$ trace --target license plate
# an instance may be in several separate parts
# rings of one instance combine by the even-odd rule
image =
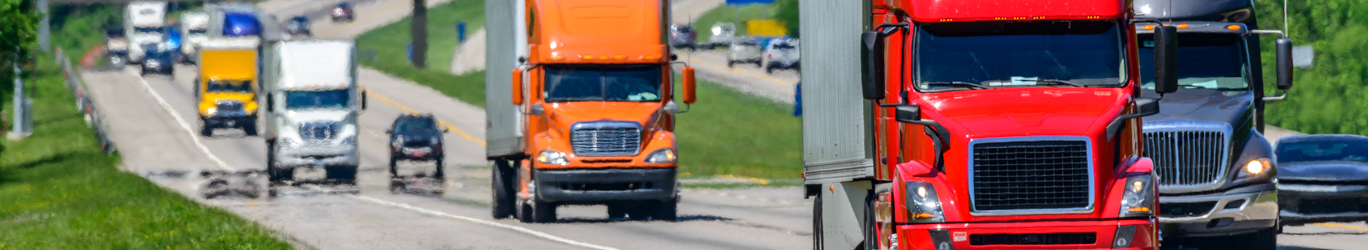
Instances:
[[[231,120],[229,120],[225,123],[229,126],[233,126],[235,125],[235,121]]]
[[[314,165],[314,166],[319,167],[324,166],[324,164],[322,160],[315,160]]]
[[[420,151],[414,151],[414,152],[410,154],[414,157],[420,157],[424,156],[424,152]]]

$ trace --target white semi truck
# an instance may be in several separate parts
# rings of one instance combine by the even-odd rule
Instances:
[[[125,28],[124,26],[125,37],[129,40],[128,59],[129,63],[141,64],[146,52],[146,48],[150,45],[155,46],[165,40],[164,27],[166,22],[165,18],[167,2],[162,1],[138,1],[127,4],[124,14]]]
[[[209,24],[209,15],[204,12],[190,12],[182,14],[180,28],[183,33],[183,43],[181,47],[184,60],[189,63],[198,63],[193,61],[197,56],[200,44],[208,40],[207,32]]]
[[[342,40],[289,40],[269,43],[263,53],[262,88],[265,103],[263,113],[264,137],[268,146],[267,173],[272,184],[293,180],[293,173],[296,168],[324,168],[328,182],[338,184],[355,184],[357,168],[359,164],[357,140],[359,129],[357,125],[358,116],[365,106],[364,97],[358,90],[356,79],[357,69],[354,42]]]

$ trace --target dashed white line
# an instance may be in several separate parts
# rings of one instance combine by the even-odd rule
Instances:
[[[236,169],[230,166],[210,152],[210,150],[201,142],[199,137],[187,122],[180,116],[173,109],[150,85],[142,76],[135,75],[146,89],[162,107],[162,108],[168,112],[187,133],[198,149],[209,159],[215,163],[220,168],[224,170],[235,171]],[[130,71],[125,71],[131,74],[134,74]]]

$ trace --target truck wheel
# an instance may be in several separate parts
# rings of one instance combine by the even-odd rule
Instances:
[[[330,166],[325,169],[326,173],[325,174],[327,179],[334,181],[341,184],[348,184],[355,185],[358,166]]]
[[[731,61],[729,60],[727,64],[728,68],[733,68],[736,62],[735,61]]]
[[[397,161],[396,157],[392,154],[390,154],[389,161],[389,169],[391,176],[391,178],[397,178],[399,177],[397,173]]]
[[[822,250],[822,241],[823,237],[822,228],[822,209],[823,203],[821,191],[816,193],[813,208],[812,220],[813,229],[812,233],[813,237],[813,250]]]
[[[607,207],[608,219],[618,219],[627,217],[628,209],[629,211],[628,204],[608,204]]]
[[[205,137],[212,137],[213,133],[213,128],[208,125],[208,122],[201,120],[201,123],[200,134]]]
[[[277,166],[275,142],[268,141],[267,168],[268,181],[273,184],[293,179],[293,169],[281,169]]]
[[[532,201],[533,205],[532,206],[533,220],[537,223],[554,223],[557,219],[556,211],[557,207],[554,203],[543,201],[536,197],[534,197]]]
[[[654,202],[647,201],[645,202],[640,202],[633,204],[626,208],[627,213],[630,220],[637,221],[644,221],[648,219],[652,214],[655,209],[656,203]]]
[[[439,179],[443,179],[445,178],[444,169],[444,164],[443,160],[444,156],[440,155],[436,155],[438,156],[435,156],[435,172],[434,174],[435,178]]]
[[[1244,244],[1246,245],[1238,249],[1261,250],[1275,250],[1277,245],[1276,241],[1277,239],[1277,227],[1260,230],[1254,233],[1239,236],[1235,236],[1237,244]]]
[[[654,207],[654,214],[652,218],[653,220],[657,220],[673,222],[677,220],[677,207],[679,199],[675,198],[670,200],[657,202]]]
[[[491,208],[493,218],[500,219],[508,217],[513,215],[516,209],[513,195],[510,191],[513,189],[509,186],[510,168],[507,160],[496,160],[494,166],[491,167],[492,171],[491,191],[493,198]]]
[[[876,223],[874,217],[874,193],[870,192],[866,197],[865,202],[865,208],[863,228],[863,234],[864,241],[859,249],[866,250],[879,250],[877,235],[878,235]]]
[[[243,127],[244,133],[248,136],[256,136],[258,135],[257,126],[254,121],[249,123],[243,125]]]
[[[772,66],[768,66],[770,67],[766,67],[766,73],[772,75],[774,74],[774,69],[776,69]]]

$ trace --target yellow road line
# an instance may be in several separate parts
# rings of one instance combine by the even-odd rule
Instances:
[[[1363,231],[1368,231],[1368,227],[1358,226],[1329,223],[1315,223],[1314,225],[1326,227],[1330,227],[1347,229],[1351,229]]]
[[[333,34],[341,31],[348,30],[353,26],[359,23],[365,23],[379,17],[390,17],[385,15],[377,14],[380,13],[391,13],[400,7],[407,7],[411,9],[412,7],[411,1],[402,1],[410,4],[390,4],[391,6],[381,12],[377,12],[376,14],[363,15],[368,18],[358,20],[354,20],[340,27],[334,26],[336,28],[325,33],[320,37],[331,38]],[[356,16],[356,11],[359,6],[353,6],[353,15]],[[372,4],[380,4],[378,1]],[[402,19],[405,16],[401,16],[398,18]]]
[[[729,174],[724,175],[718,175],[717,177],[728,179],[734,179],[746,181],[756,183],[762,185],[768,185],[771,181],[764,179],[751,177],[737,176]]]
[[[382,102],[396,107],[406,112],[413,114],[420,114],[421,112],[410,108],[388,98],[371,91],[366,90],[367,97],[372,97]],[[437,119],[438,123],[461,136],[463,138],[469,141],[474,142],[480,146],[486,146],[486,142],[482,139],[476,138],[455,126],[439,119]]]
[[[782,80],[769,75],[752,72],[750,70],[730,68],[716,64],[711,63],[701,60],[697,58],[690,58],[690,62],[696,64],[710,68],[727,72],[738,73],[742,73],[750,76],[759,78],[777,83],[788,86],[794,86],[794,84],[785,82]]]

